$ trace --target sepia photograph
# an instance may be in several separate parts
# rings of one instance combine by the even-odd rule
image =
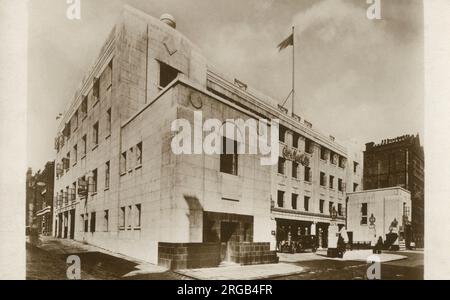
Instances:
[[[426,91],[425,0],[39,0],[27,1],[25,104],[23,169],[19,171],[21,194],[15,198],[21,214],[13,216],[23,229],[24,279],[31,280],[181,280],[176,295],[246,294],[273,295],[272,285],[226,286],[220,290],[190,286],[189,280],[424,280],[425,275],[429,218],[425,215],[430,200],[425,192],[428,168],[426,131]],[[8,259],[2,249],[2,261]]]

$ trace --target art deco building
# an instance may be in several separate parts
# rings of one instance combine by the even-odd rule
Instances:
[[[276,262],[276,242],[295,235],[319,234],[326,245],[327,226],[330,222],[329,208],[333,206],[339,211],[337,221],[342,227],[345,223],[346,175],[347,160],[346,150],[330,137],[316,132],[310,123],[271,104],[276,102],[254,91],[241,81],[227,78],[211,67],[198,48],[177,30],[175,20],[167,14],[159,20],[132,8],[126,7],[102,49],[99,58],[87,75],[63,117],[55,143],[56,152],[54,233],[57,237],[74,239],[172,268],[215,266],[226,260],[244,264]],[[261,164],[262,155],[220,154],[175,154],[170,145],[175,134],[172,130],[174,120],[183,119],[194,125],[195,112],[201,111],[203,120],[217,119],[224,123],[227,119],[260,120],[280,120],[279,163],[269,167]],[[248,139],[239,142],[248,144]]]
[[[366,144],[366,149],[364,153],[364,176],[363,174],[364,188],[366,190],[399,186],[411,192],[412,205],[411,209],[412,225],[412,239],[416,242],[416,246],[423,247],[424,222],[424,155],[423,148],[420,144],[420,140],[418,135],[406,135],[396,138],[383,140],[381,143],[376,145],[372,142]]]

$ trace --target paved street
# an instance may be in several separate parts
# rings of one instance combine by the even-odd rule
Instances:
[[[166,279],[170,280],[177,279],[203,279],[207,278],[228,279],[232,278],[249,279],[259,279],[268,278],[282,280],[315,279],[366,279],[367,264],[362,260],[344,260],[328,259],[320,254],[307,253],[290,255],[282,253],[280,264],[239,267],[227,267],[175,272],[127,257],[108,252],[99,248],[71,241],[58,240],[50,238],[42,240],[39,247],[27,243],[27,279],[67,279],[66,274],[67,267],[66,260],[68,255],[75,254],[79,256],[81,261],[81,279],[116,279],[143,280],[150,279],[161,280]],[[381,266],[381,279],[423,279],[423,251],[402,251],[383,254],[387,257],[400,255],[407,258],[399,260],[383,262]],[[256,273],[265,274],[260,276]]]

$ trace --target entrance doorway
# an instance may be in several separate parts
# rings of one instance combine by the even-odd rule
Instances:
[[[231,242],[239,241],[235,239],[239,239],[239,236],[235,235],[237,231],[239,224],[240,223],[234,222],[221,222],[220,231],[221,253],[221,261],[231,261]]]

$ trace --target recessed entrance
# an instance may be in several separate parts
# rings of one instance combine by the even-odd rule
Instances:
[[[239,226],[239,223],[235,222],[223,222],[223,220],[220,224],[220,230],[221,252],[221,260],[224,261],[231,261],[231,248],[231,242],[239,242],[239,237],[237,233],[237,230]]]

